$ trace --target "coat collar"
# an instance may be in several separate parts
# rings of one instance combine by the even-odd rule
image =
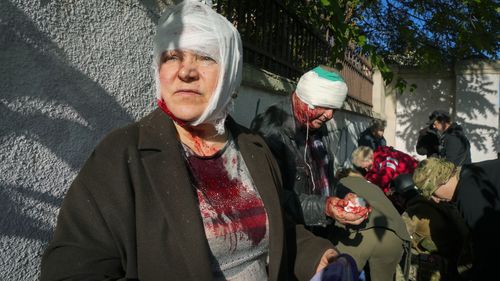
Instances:
[[[196,192],[190,181],[189,175],[177,136],[177,132],[173,123],[161,110],[157,109],[139,122],[139,138],[138,147],[143,153],[142,161],[152,188],[161,205],[162,212],[169,224],[175,225],[178,242],[184,246],[184,262],[191,267],[195,266],[196,270],[189,270],[193,280],[206,280],[207,276],[211,276],[210,262],[210,253],[198,205]],[[264,141],[256,135],[246,132],[229,117],[225,123],[233,136],[258,191],[264,203],[268,217],[269,223],[270,244],[269,249],[269,280],[277,280],[283,249],[283,228],[282,215],[276,187],[279,181],[278,177],[271,169],[271,160],[266,152]]]
[[[205,237],[204,229],[200,214],[195,190],[190,182],[188,173],[176,134],[177,134],[174,124],[162,111],[157,109],[151,114],[139,122],[139,139],[138,148],[141,153],[143,166],[154,193],[161,207],[161,211],[167,223],[175,227],[171,234],[176,236],[172,240],[178,242],[182,251],[179,256],[183,256],[183,262],[186,266],[186,275],[190,276],[189,280],[210,280],[207,276],[211,276],[209,247]],[[160,264],[158,268],[162,268]]]

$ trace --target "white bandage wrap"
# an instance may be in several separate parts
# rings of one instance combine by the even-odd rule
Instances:
[[[338,74],[333,74],[331,75],[336,76],[334,80],[328,79],[320,76],[315,70],[309,71],[302,76],[299,81],[296,88],[296,93],[300,100],[307,104],[312,108],[316,106],[336,109],[341,108],[348,92],[347,85]]]
[[[234,26],[222,16],[203,3],[191,0],[183,2],[170,8],[159,20],[156,35],[154,40],[153,65],[156,84],[156,98],[161,99],[159,72],[162,54],[169,50],[179,50],[190,51],[214,59],[219,65],[220,69],[217,86],[203,114],[196,120],[188,124],[194,126],[204,123],[213,123],[221,135],[224,131],[224,121],[232,106],[232,96],[237,93],[242,77],[242,45],[239,33]]]

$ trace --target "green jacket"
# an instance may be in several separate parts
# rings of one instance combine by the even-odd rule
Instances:
[[[378,227],[379,228],[384,228],[393,231],[400,239],[407,241],[411,240],[403,220],[401,216],[391,202],[379,187],[367,181],[362,176],[348,176],[340,180],[341,186],[337,187],[339,191],[344,187],[349,191],[356,193],[360,197],[364,198],[372,208],[372,211],[366,221],[357,227],[352,228],[359,230]]]

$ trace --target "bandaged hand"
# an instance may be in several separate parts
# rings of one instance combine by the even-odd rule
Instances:
[[[371,211],[371,207],[366,204],[364,199],[360,198],[356,194],[352,193],[348,193],[343,199],[336,197],[328,197],[326,201],[325,214],[331,217],[340,223],[345,224],[358,225],[362,223],[368,216]]]

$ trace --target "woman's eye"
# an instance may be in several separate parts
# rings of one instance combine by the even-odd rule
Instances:
[[[208,56],[202,56],[201,59],[202,61],[206,61],[215,62],[215,60]]]
[[[168,52],[163,55],[163,59],[162,62],[173,61],[180,59],[180,55],[176,52]]]
[[[164,58],[164,62],[168,61],[177,60],[178,58],[178,56],[176,55],[166,55]]]

